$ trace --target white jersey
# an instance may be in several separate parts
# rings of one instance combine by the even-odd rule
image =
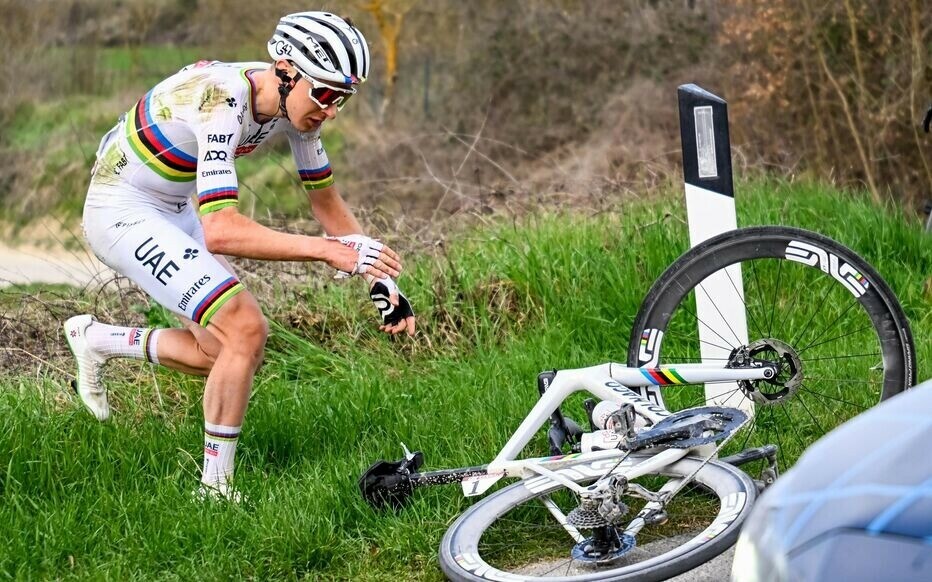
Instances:
[[[288,120],[276,118],[262,123],[256,119],[256,88],[250,74],[270,68],[266,63],[224,63],[203,61],[187,67],[152,88],[101,141],[84,209],[83,224],[89,245],[105,264],[136,282],[149,295],[175,313],[206,327],[220,308],[244,288],[225,262],[218,261],[208,250],[200,220],[189,201],[196,193],[201,215],[238,204],[238,182],[233,160],[250,153],[274,134],[286,132],[302,182],[307,190],[326,187],[334,181],[318,131],[299,133]]]
[[[278,118],[259,123],[255,106],[256,88],[250,75],[271,67],[266,63],[223,63],[215,61],[201,61],[187,67],[156,85],[128,112],[102,141],[92,180],[101,185],[130,185],[163,201],[184,204],[192,194],[196,194],[202,215],[238,203],[238,183],[234,162],[235,158],[250,153],[272,136],[286,132],[301,180],[307,190],[326,187],[334,183],[330,165],[319,136],[320,130],[304,133],[298,132],[286,119]]]

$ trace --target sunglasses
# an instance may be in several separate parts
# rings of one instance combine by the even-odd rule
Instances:
[[[356,89],[352,88],[338,87],[330,85],[308,76],[303,76],[311,83],[311,88],[308,93],[311,100],[322,109],[326,109],[332,105],[336,105],[338,110],[342,110],[351,96],[356,93]]]

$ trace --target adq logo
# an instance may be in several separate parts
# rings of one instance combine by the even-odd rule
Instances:
[[[211,150],[207,151],[203,160],[204,162],[213,161],[227,161],[228,155],[227,151],[217,150]]]

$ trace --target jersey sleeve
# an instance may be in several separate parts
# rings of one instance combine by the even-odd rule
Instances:
[[[334,179],[327,155],[320,137],[320,129],[312,132],[301,133],[289,126],[287,133],[289,142],[298,170],[299,176],[306,191],[310,191],[327,187],[333,185]]]
[[[200,214],[204,215],[228,207],[238,205],[238,181],[234,165],[235,152],[242,130],[242,121],[249,90],[243,86],[226,84],[218,82],[206,86],[199,97],[200,105],[193,126],[198,144],[198,157],[196,183]]]

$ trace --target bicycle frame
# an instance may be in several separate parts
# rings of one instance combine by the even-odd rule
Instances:
[[[669,411],[634,392],[629,388],[656,385],[655,375],[671,376],[683,384],[699,384],[709,382],[770,379],[776,375],[776,370],[771,365],[757,368],[727,368],[719,364],[687,364],[666,368],[631,368],[615,363],[607,363],[591,367],[558,371],[546,391],[497,456],[489,465],[489,470],[504,471],[527,444],[542,424],[562,403],[572,393],[584,390],[603,400],[632,405],[637,414],[655,423],[670,415]]]
[[[720,364],[688,364],[665,368],[631,368],[615,363],[608,363],[590,367],[557,371],[546,391],[493,461],[485,467],[477,467],[462,479],[464,496],[481,495],[503,477],[532,478],[536,475],[561,483],[572,489],[582,491],[580,487],[556,471],[572,466],[577,473],[583,465],[593,468],[594,474],[585,476],[599,477],[627,452],[619,449],[517,460],[517,456],[536,433],[539,428],[571,393],[584,390],[603,400],[632,405],[636,413],[653,424],[670,415],[669,411],[633,391],[631,387],[656,386],[659,378],[674,378],[677,383],[689,384],[774,378],[776,369],[768,365],[757,368],[727,368]],[[653,472],[676,462],[695,449],[667,449],[624,472],[630,480]]]
[[[635,463],[625,450],[618,449],[517,460],[516,458],[547,418],[574,392],[585,390],[603,400],[633,405],[635,413],[655,424],[672,413],[633,391],[633,387],[657,385],[657,378],[675,378],[681,383],[697,383],[763,379],[773,378],[777,371],[771,366],[733,369],[717,364],[690,364],[660,369],[630,368],[613,362],[586,368],[557,371],[539,400],[494,460],[486,467],[477,467],[461,481],[465,496],[481,495],[503,477],[517,477],[524,480],[524,486],[533,492],[542,492],[558,483],[582,496],[596,491],[597,484],[584,487],[575,481],[587,478],[599,479],[608,475],[623,475],[629,482],[648,474],[657,473],[705,447],[661,450],[648,458]],[[624,534],[636,536],[654,513],[663,509],[667,496],[675,495],[688,479],[670,479],[652,496],[624,530]],[[567,521],[566,515],[545,495],[540,501],[576,543],[583,541],[584,536]]]
[[[591,367],[554,371],[539,400],[491,463],[484,465],[419,473],[418,469],[423,462],[423,453],[412,453],[403,445],[406,457],[394,463],[379,460],[360,479],[360,489],[366,499],[377,508],[387,503],[397,506],[404,503],[415,488],[460,482],[465,496],[481,495],[504,477],[524,479],[527,487],[545,486],[557,482],[577,491],[582,490],[569,476],[598,478],[614,472],[619,467],[625,467],[624,475],[629,479],[656,472],[677,462],[690,454],[712,456],[716,448],[711,444],[690,448],[671,448],[663,450],[633,466],[624,457],[630,452],[619,448],[520,460],[516,457],[528,443],[540,427],[560,406],[570,394],[584,390],[603,400],[633,407],[635,414],[654,424],[671,415],[662,405],[636,393],[633,388],[673,384],[693,384],[773,379],[777,374],[776,366],[765,363],[755,367],[730,368],[723,364],[688,364],[656,368],[631,368],[615,363],[607,363]],[[660,505],[655,501],[650,501],[648,509]],[[671,480],[671,494],[678,485]]]

